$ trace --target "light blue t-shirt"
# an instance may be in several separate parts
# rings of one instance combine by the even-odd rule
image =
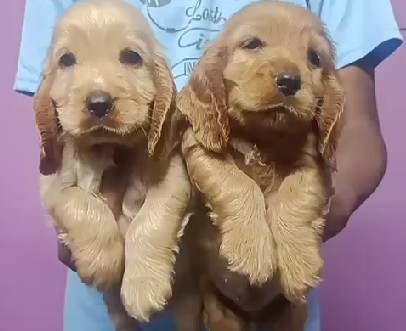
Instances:
[[[184,85],[194,65],[200,56],[207,41],[214,37],[230,16],[245,5],[254,2],[247,0],[127,0],[131,3],[140,8],[149,21],[157,38],[165,48],[178,89]],[[341,68],[359,61],[372,67],[376,66],[393,52],[401,44],[401,36],[392,11],[390,0],[292,0],[290,1],[308,8],[317,14],[326,25],[337,48],[337,67]],[[14,89],[20,92],[31,94],[38,88],[41,71],[47,49],[51,40],[52,30],[56,17],[76,0],[26,0],[22,38]],[[113,331],[100,293],[82,284],[75,273],[69,271],[65,300],[64,331]],[[317,290],[308,295],[309,311],[306,331],[320,331],[320,323]],[[172,319],[163,314],[147,325],[142,326],[144,331],[175,331]]]
[[[255,1],[245,0],[126,0],[141,10],[148,19],[154,31],[155,35],[164,47],[178,88],[184,85],[195,63],[200,56],[207,41],[213,38],[231,15],[244,6]],[[400,44],[401,35],[394,17],[390,0],[288,0],[292,2],[307,7],[318,15],[325,23],[337,47],[338,69],[367,56],[368,60],[372,66],[376,66],[396,49]],[[26,0],[22,39],[18,64],[18,70],[14,88],[20,92],[31,93],[35,92],[39,84],[39,78],[45,55],[51,39],[52,30],[56,17],[77,0]]]

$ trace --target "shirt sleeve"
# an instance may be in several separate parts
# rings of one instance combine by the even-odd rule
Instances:
[[[335,44],[337,53],[337,67],[341,68],[361,60],[363,64],[369,67],[375,68],[402,44],[402,36],[400,32],[395,18],[390,0],[308,0],[311,10],[317,14],[325,24]]]
[[[41,73],[47,51],[51,41],[54,24],[58,16],[70,5],[76,1],[72,0],[26,0],[25,7],[21,40],[18,61],[17,73],[14,84],[14,91],[31,95],[37,90],[39,83]]]

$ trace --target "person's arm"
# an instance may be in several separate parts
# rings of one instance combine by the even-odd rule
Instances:
[[[386,150],[384,140],[381,134],[375,96],[375,89],[374,70],[362,68],[358,65],[354,64],[339,70],[339,75],[346,93],[346,104],[345,108],[346,120],[339,143],[337,153],[337,173],[335,174],[336,192],[332,202],[331,209],[326,225],[324,239],[329,239],[339,233],[345,226],[350,216],[376,189],[384,175],[386,167]]]
[[[336,45],[337,51],[337,67],[346,94],[345,117],[345,124],[339,142],[337,153],[337,171],[335,175],[335,194],[333,198],[325,229],[324,239],[328,240],[343,230],[352,214],[375,190],[383,178],[386,168],[386,150],[384,140],[381,133],[375,95],[375,68],[401,44],[401,36],[389,0],[309,0],[310,9],[319,15],[324,22]]]

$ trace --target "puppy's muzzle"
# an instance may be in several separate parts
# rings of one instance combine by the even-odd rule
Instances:
[[[278,75],[277,75],[275,79],[275,83],[280,92],[286,97],[290,96],[294,96],[301,88],[301,78],[299,74],[288,72],[284,72]]]
[[[96,91],[89,94],[86,99],[86,105],[87,109],[91,115],[101,118],[105,116],[112,110],[114,101],[111,95],[108,93],[101,91]]]

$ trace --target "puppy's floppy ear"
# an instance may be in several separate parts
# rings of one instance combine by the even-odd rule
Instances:
[[[318,149],[326,164],[335,170],[336,164],[335,155],[342,126],[342,117],[344,109],[345,98],[343,89],[338,79],[337,73],[335,69],[331,69],[324,77],[324,93],[323,97],[320,101],[316,118],[319,132],[318,137]]]
[[[39,131],[41,148],[40,155],[40,173],[43,175],[50,175],[56,173],[62,160],[62,147],[58,140],[58,128],[56,110],[53,101],[50,96],[50,92],[54,76],[54,72],[49,59],[47,59],[40,84],[40,85],[34,97],[33,103],[34,113],[37,130]]]
[[[175,136],[177,123],[176,112],[176,87],[170,70],[162,53],[159,50],[155,52],[154,65],[154,76],[156,91],[156,98],[154,102],[153,111],[151,117],[151,122],[148,137],[148,151],[150,155],[158,156],[162,158],[170,154],[177,141]]]
[[[207,149],[216,152],[220,152],[227,146],[229,131],[229,126],[227,114],[227,99],[223,76],[223,71],[226,64],[226,49],[213,43],[205,52],[200,60],[195,67],[192,73],[188,83],[179,94],[177,105],[179,110],[186,116],[192,127],[197,140]]]

